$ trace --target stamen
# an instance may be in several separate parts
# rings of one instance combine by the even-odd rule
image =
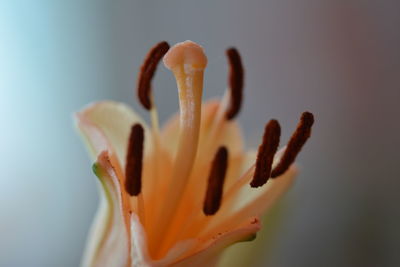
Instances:
[[[125,175],[126,176],[125,183],[125,189],[128,193],[128,194],[132,196],[136,196],[140,194],[141,190],[142,180],[141,182],[142,170],[143,151],[144,135],[144,131],[143,127],[139,124],[132,125],[129,141],[127,155]]]
[[[218,210],[220,206],[222,197],[223,190],[223,186],[225,178],[227,168],[228,158],[228,151],[226,147],[220,147],[217,152],[214,158],[208,180],[208,185],[206,195],[204,202],[203,211],[205,215],[214,215]]]
[[[312,113],[308,112],[304,112],[302,115],[299,123],[296,130],[292,136],[282,157],[278,164],[273,170],[271,174],[271,178],[275,178],[281,175],[286,172],[286,171],[295,160],[296,157],[307,140],[311,134],[311,128],[314,122],[314,117]]]
[[[140,103],[148,110],[152,109],[151,94],[151,81],[155,73],[157,66],[159,62],[169,49],[169,45],[167,42],[163,41],[154,46],[148,53],[140,69],[137,88],[137,92]]]
[[[244,71],[240,55],[236,48],[231,48],[226,51],[230,67],[229,72],[228,82],[230,89],[230,101],[228,109],[226,113],[226,119],[230,120],[237,116],[240,110],[243,96],[244,76]]]
[[[279,145],[281,131],[279,123],[275,120],[271,120],[265,127],[265,129],[262,143],[259,147],[257,157],[255,170],[254,174],[253,179],[250,183],[251,187],[259,187],[265,184],[270,177],[273,160],[275,154]]]

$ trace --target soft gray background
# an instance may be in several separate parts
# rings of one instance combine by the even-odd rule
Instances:
[[[240,120],[244,127],[249,145],[256,146],[265,122],[272,117],[281,120],[285,141],[293,130],[302,111],[307,110],[314,112],[316,120],[313,136],[298,160],[302,167],[301,175],[287,197],[290,208],[280,226],[275,245],[265,254],[264,265],[288,267],[293,266],[400,266],[400,192],[399,150],[400,146],[399,108],[400,92],[400,1],[309,1],[305,0],[243,1],[0,1],[0,112],[1,116],[0,147],[0,267],[43,266],[71,267],[79,264],[86,235],[97,205],[97,194],[90,162],[72,126],[72,113],[93,100],[110,99],[128,102],[140,110],[133,95],[138,68],[149,47],[160,40],[167,40],[171,43],[190,39],[203,45],[209,57],[209,66],[206,73],[205,98],[222,94],[226,85],[227,66],[224,51],[226,47],[234,45],[240,49],[246,68],[246,97]],[[172,75],[160,67],[154,86],[157,103],[164,119],[177,109],[176,91]]]

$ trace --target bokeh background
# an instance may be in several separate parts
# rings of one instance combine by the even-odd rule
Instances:
[[[292,266],[400,266],[400,163],[399,158],[400,140],[399,112],[400,89],[400,1],[289,0],[279,1],[234,0],[204,1],[39,1],[0,1],[0,167],[0,267],[43,266],[70,267],[79,265],[87,233],[97,206],[96,180],[91,171],[91,163],[73,125],[72,114],[91,101],[106,99],[128,102],[146,116],[134,97],[135,82],[140,64],[149,47],[163,39],[172,43],[190,39],[203,45],[209,57],[205,83],[205,98],[223,94],[226,84],[227,67],[224,51],[229,45],[240,48],[246,69],[246,86],[244,107],[239,119],[244,127],[248,145],[257,146],[265,122],[273,117],[280,120],[283,130],[283,140],[287,140],[294,129],[302,110],[310,110],[316,115],[316,122],[312,137],[298,159],[302,171],[296,184],[286,196],[284,216],[272,230],[275,237],[255,266],[287,267]],[[156,101],[164,120],[177,109],[177,96],[173,76],[163,67],[158,71],[154,86]]]

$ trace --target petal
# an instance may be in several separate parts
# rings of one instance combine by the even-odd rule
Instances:
[[[262,217],[262,228],[257,233],[257,238],[251,242],[243,242],[230,247],[224,251],[218,266],[221,267],[231,267],[254,266],[259,266],[262,260],[273,253],[272,249],[276,243],[278,237],[280,233],[279,232],[282,220],[284,216],[285,204],[286,204],[284,200],[283,203],[279,202],[267,214]]]
[[[267,183],[263,186],[259,188],[253,188],[246,184],[240,191],[237,196],[232,212],[235,213],[239,211],[244,211],[248,216],[261,215],[265,213],[290,187],[293,183],[298,171],[296,166],[292,165],[284,174],[278,177],[273,179],[269,179]]]
[[[156,267],[171,266],[192,267],[215,266],[223,250],[227,247],[237,242],[252,240],[256,233],[260,229],[260,225],[258,217],[253,217],[248,219],[231,229],[225,229],[224,232],[220,232],[209,238],[199,237],[193,239],[189,239],[178,242],[174,245],[162,259],[158,260],[153,260],[148,251],[148,247],[146,233],[136,214],[132,213],[131,216],[131,267]]]
[[[146,136],[150,136],[148,133],[148,128],[144,121],[131,109],[124,104],[110,101],[105,101],[92,104],[76,114],[78,128],[84,136],[88,142],[92,156],[96,156],[102,151],[106,150],[110,152],[112,157],[115,154],[119,162],[120,166],[125,166],[125,162],[126,152],[131,126],[136,123],[140,123],[144,127]],[[151,138],[146,138],[145,146],[146,150],[150,148],[150,142],[147,140]]]
[[[136,214],[131,214],[131,219],[130,217],[131,223],[131,265],[129,266],[133,267],[144,266],[142,267],[152,266],[152,261],[149,254],[147,247],[146,233]]]
[[[251,188],[248,182],[246,183],[232,200],[234,202],[223,202],[220,209],[211,222],[204,231],[206,236],[211,235],[216,232],[221,231],[227,227],[231,227],[237,224],[236,222],[251,216],[260,216],[266,213],[291,186],[297,173],[297,168],[293,165],[282,175],[274,179],[270,179],[265,185],[259,188]]]
[[[82,267],[96,266],[96,257],[97,253],[100,249],[102,240],[103,240],[106,233],[110,231],[110,227],[109,222],[111,215],[112,217],[109,206],[110,205],[106,197],[105,198],[106,192],[101,186],[100,190],[102,190],[100,196],[100,204],[97,211],[96,215],[89,232],[81,264]]]
[[[89,237],[82,266],[87,267],[113,266],[118,267],[126,267],[129,259],[129,244],[127,228],[125,221],[128,208],[121,192],[119,181],[111,165],[107,152],[101,152],[97,161],[94,165],[93,169],[99,179],[101,191],[102,204],[100,207],[98,215],[92,227]]]
[[[191,255],[187,255],[182,259],[175,263],[173,266],[186,267],[216,266],[223,250],[229,246],[235,243],[243,241],[248,241],[254,239],[256,233],[260,228],[260,223],[258,217],[254,217],[248,219],[240,224],[238,224],[235,228],[228,230],[230,231],[219,232],[210,238],[204,239],[199,238],[198,241],[199,245],[196,249]]]
[[[224,191],[225,191],[229,188],[246,173],[247,170],[255,163],[257,155],[257,152],[252,150],[252,151],[247,152],[242,154],[240,154],[234,157],[230,157],[228,164],[228,170],[226,175],[226,179],[224,185]]]

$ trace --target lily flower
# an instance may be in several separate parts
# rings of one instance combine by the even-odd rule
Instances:
[[[297,171],[293,163],[300,150],[310,135],[314,116],[308,112],[303,113],[297,128],[286,146],[277,152],[281,131],[278,121],[272,120],[266,124],[263,139],[257,151],[245,151],[241,130],[235,119],[241,108],[244,79],[244,71],[239,53],[235,48],[227,49],[229,66],[228,89],[221,101],[213,100],[202,104],[203,74],[208,61],[202,47],[192,41],[185,41],[170,48],[167,42],[161,42],[150,50],[140,70],[138,82],[138,98],[143,107],[149,111],[151,120],[150,126],[125,104],[108,101],[92,104],[76,114],[77,125],[84,138],[95,161],[93,169],[99,180],[101,200],[100,208],[90,233],[82,266],[93,267],[105,266],[122,267],[151,266],[216,266],[222,251],[236,242],[253,240],[260,229],[260,218],[292,184]],[[179,95],[180,112],[176,115],[160,130],[157,111],[152,98],[151,81],[162,58],[166,67],[172,71],[176,79]]]

